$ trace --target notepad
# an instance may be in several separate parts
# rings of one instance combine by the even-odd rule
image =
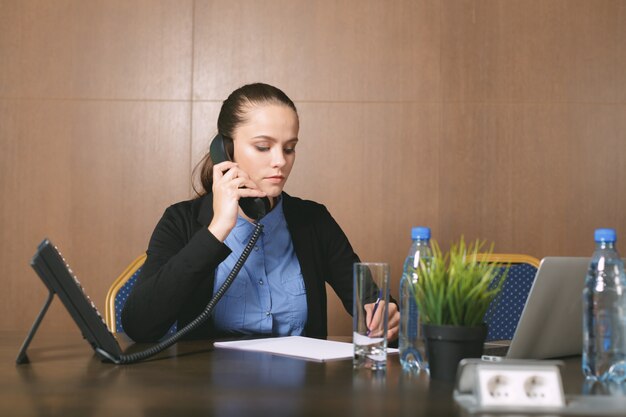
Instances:
[[[354,351],[353,344],[344,342],[332,341],[299,336],[286,336],[288,337],[271,338],[221,342],[214,342],[215,348],[225,348],[252,351],[264,352],[283,356],[287,356],[295,358],[320,362],[352,358]],[[397,349],[388,349],[388,353],[392,353],[397,352]]]

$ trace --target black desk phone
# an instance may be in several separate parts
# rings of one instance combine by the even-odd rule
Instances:
[[[117,341],[108,328],[101,315],[94,304],[85,293],[80,283],[63,257],[58,250],[48,239],[44,239],[39,245],[30,263],[32,267],[37,273],[50,292],[43,308],[36,319],[19,352],[16,362],[20,364],[30,362],[25,352],[56,293],[79,328],[84,338],[88,341],[99,356],[103,359],[122,356],[122,351]],[[101,353],[106,351],[107,355]]]

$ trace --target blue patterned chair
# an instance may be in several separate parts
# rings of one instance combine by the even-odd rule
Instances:
[[[114,333],[120,333],[124,331],[121,323],[121,312],[133,286],[134,285],[144,263],[147,255],[143,254],[136,258],[113,283],[109,289],[106,296],[105,309],[105,319],[110,331]]]
[[[485,322],[488,326],[487,340],[511,340],[514,334],[528,295],[540,263],[538,259],[530,256],[511,254],[492,254],[490,255],[482,255],[484,260],[503,265],[500,269],[501,275],[509,264],[510,265],[509,274],[500,294],[491,304],[485,316]]]
[[[112,333],[120,333],[124,332],[121,320],[121,313],[132,288],[135,284],[147,256],[146,254],[142,254],[133,261],[112,284],[107,293],[105,303],[105,320],[107,325]],[[176,323],[174,323],[165,336],[166,337],[176,333],[177,329]]]

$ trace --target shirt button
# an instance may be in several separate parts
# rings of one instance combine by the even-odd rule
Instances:
[[[262,285],[264,284],[263,280],[259,280],[259,284]]]
[[[266,314],[266,316],[270,316],[272,314],[268,311],[264,314]]]

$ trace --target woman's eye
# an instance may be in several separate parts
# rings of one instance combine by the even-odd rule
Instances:
[[[256,146],[257,150],[261,152],[265,152],[269,150],[269,147],[263,146]]]
[[[287,154],[291,154],[295,153],[295,148],[285,148],[284,151]]]

